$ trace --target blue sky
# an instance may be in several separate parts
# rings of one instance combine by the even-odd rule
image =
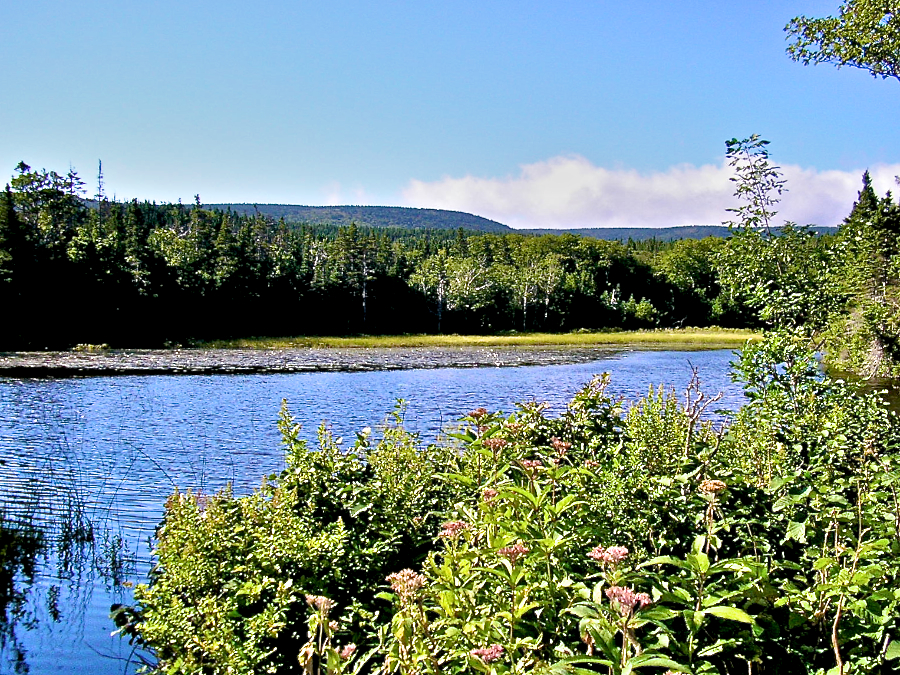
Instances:
[[[217,202],[408,205],[466,210],[516,226],[556,227],[717,223],[726,218],[732,189],[724,163],[724,140],[757,133],[770,140],[773,159],[784,167],[790,185],[781,214],[797,221],[835,224],[851,206],[863,168],[872,168],[880,191],[890,189],[900,168],[899,82],[876,80],[860,70],[800,66],[785,56],[784,24],[795,15],[822,16],[836,12],[838,1],[567,1],[417,2],[180,0],[152,2],[32,0],[5,6],[0,27],[0,56],[4,65],[0,162],[8,176],[18,161],[63,172],[72,164],[91,185],[102,158],[108,192],[124,198]]]

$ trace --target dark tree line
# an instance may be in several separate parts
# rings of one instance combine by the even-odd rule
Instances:
[[[508,330],[560,330],[721,324],[741,325],[746,321],[739,307],[721,294],[715,267],[723,239],[684,240],[668,244],[628,245],[567,235],[498,235],[459,231],[291,225],[261,217],[188,205],[83,198],[84,184],[73,170],[63,175],[21,164],[0,198],[0,297],[4,319],[0,342],[4,349],[69,347],[79,343],[144,346],[203,339],[267,335],[392,334],[415,332],[494,332]]]

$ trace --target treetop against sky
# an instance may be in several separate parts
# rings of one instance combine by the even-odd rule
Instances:
[[[848,212],[867,167],[879,192],[889,190],[900,167],[900,127],[895,123],[900,84],[848,68],[806,67],[788,58],[785,27],[793,17],[836,15],[838,0],[783,0],[748,3],[636,1],[628,4],[579,0],[567,2],[367,2],[343,0],[328,3],[167,0],[149,4],[36,0],[5,7],[0,56],[8,65],[4,87],[13,104],[0,106],[0,121],[7,132],[0,159],[9,174],[20,160],[64,172],[72,164],[91,186],[101,157],[109,195],[189,202],[197,192],[207,203],[390,204],[463,210],[519,227],[657,226],[720,223],[732,201],[724,140],[758,133],[772,141],[772,155],[789,181],[778,217],[833,226]]]

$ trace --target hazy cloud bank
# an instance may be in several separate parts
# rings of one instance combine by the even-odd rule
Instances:
[[[448,177],[430,183],[412,179],[403,192],[406,205],[425,208],[438,208],[470,212],[515,227],[577,228],[584,227],[664,227],[698,224],[719,224],[730,216],[725,209],[739,205],[733,196],[732,170],[726,165],[677,165],[663,172],[643,173],[633,170],[600,168],[580,155],[555,157],[538,163],[523,165],[518,175],[500,178]],[[837,225],[849,212],[861,186],[862,168],[855,171],[823,171],[791,165],[781,165],[788,188],[778,209],[777,222],[789,220],[802,224]],[[881,194],[889,190],[900,191],[893,178],[900,173],[900,164],[869,167],[876,190]]]

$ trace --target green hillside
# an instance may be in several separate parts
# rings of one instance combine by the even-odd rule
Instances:
[[[410,229],[430,229],[453,230],[460,228],[477,231],[501,234],[513,232],[512,228],[492,220],[466,213],[446,210],[383,206],[310,206],[267,204],[210,204],[205,207],[225,210],[229,208],[235,213],[244,214],[259,213],[277,220],[282,218],[289,223],[328,224],[346,226],[354,222],[359,226],[378,228],[392,227]]]
[[[659,228],[589,228],[567,229],[554,228],[516,229],[495,221],[471,214],[457,211],[388,206],[312,206],[269,204],[244,204],[207,204],[206,208],[228,210],[243,215],[251,215],[257,213],[275,220],[283,219],[288,223],[302,223],[338,226],[349,226],[352,222],[362,227],[381,228],[397,228],[411,230],[455,230],[461,228],[465,230],[499,234],[517,233],[538,235],[553,234],[570,234],[604,240],[641,241],[652,239],[665,242],[683,239],[702,239],[710,236],[729,237],[729,228],[719,225],[699,225]],[[837,228],[817,227],[813,229],[821,234],[833,233]]]
[[[653,239],[666,242],[684,239],[702,239],[712,236],[726,238],[731,234],[727,226],[702,225],[662,228],[590,228],[568,229],[540,229],[518,230],[518,232],[537,235],[546,234],[571,234],[605,240],[642,241]],[[819,234],[834,234],[838,229],[834,227],[816,227],[810,228]]]
[[[589,228],[567,229],[537,229],[519,230],[520,232],[534,234],[571,234],[605,240],[640,241],[651,239],[655,239],[659,241],[672,241],[682,239],[702,239],[709,236],[727,237],[730,233],[726,226],[703,225],[661,228]]]

